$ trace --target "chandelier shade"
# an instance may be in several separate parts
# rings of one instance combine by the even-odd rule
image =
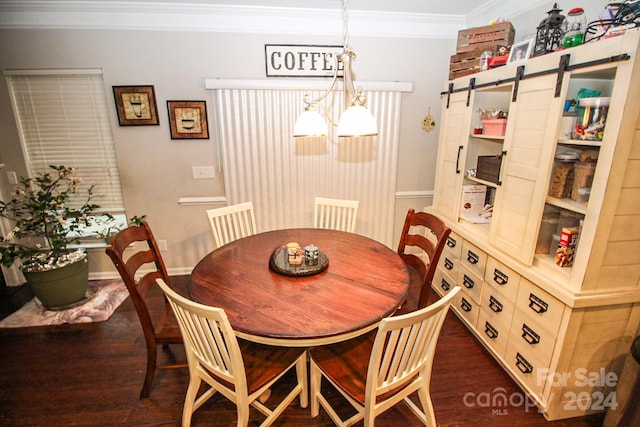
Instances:
[[[372,136],[378,134],[376,120],[370,111],[362,105],[352,105],[342,114],[337,127],[337,133],[338,137],[355,137]]]
[[[313,103],[306,107],[304,112],[297,118],[294,128],[294,137],[313,137],[328,136],[328,126],[323,116],[318,112],[316,107]]]

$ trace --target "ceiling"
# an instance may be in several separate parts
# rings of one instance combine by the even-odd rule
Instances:
[[[0,0],[0,28],[62,28],[200,31],[324,35],[341,33],[344,27],[342,20],[338,18],[342,13],[343,0],[45,0]],[[534,8],[546,4],[549,0],[529,0],[525,2],[515,2],[511,0],[458,0],[454,1],[414,0],[349,0],[348,9],[349,34],[358,37],[455,38],[459,29],[484,25],[499,17],[510,18],[524,15]]]
[[[427,14],[460,15],[465,16],[476,9],[480,9],[493,3],[501,2],[505,0],[465,0],[447,1],[419,0],[348,0],[349,10],[377,11],[399,12]],[[149,0],[149,3],[185,4],[249,6],[315,9],[342,9],[342,0]],[[139,0],[120,0],[121,3],[139,3]],[[85,3],[100,2],[105,0],[80,0]],[[79,0],[71,0],[74,2]]]

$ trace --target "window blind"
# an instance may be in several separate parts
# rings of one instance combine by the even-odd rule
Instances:
[[[402,92],[402,86],[367,91],[367,105],[377,119],[379,135],[375,137],[337,139],[334,133],[325,138],[292,138],[292,131],[295,121],[301,110],[301,101],[307,92],[312,99],[322,94],[317,91],[270,88],[268,83],[259,82],[254,88],[249,81],[228,81],[216,79],[209,88],[213,88],[214,108],[225,183],[225,193],[230,205],[250,200],[254,204],[257,225],[260,231],[313,225],[313,197],[320,196],[360,201],[356,232],[393,247],[393,229]],[[338,117],[343,110],[342,93],[335,91],[327,99],[331,117]],[[227,85],[231,88],[220,88]]]
[[[101,207],[99,211],[113,214],[124,213],[124,205],[102,73],[98,70],[16,70],[4,72],[8,85],[27,165],[31,176],[52,171],[48,165],[62,165],[76,167],[82,182],[78,192],[70,197],[70,205],[79,206],[86,200],[87,190],[90,185],[95,184],[94,194],[101,196],[93,201]]]

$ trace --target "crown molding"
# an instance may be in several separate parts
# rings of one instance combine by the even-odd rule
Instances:
[[[549,0],[531,0],[519,2],[504,0],[490,0],[484,2],[478,7],[470,12],[465,16],[468,27],[472,27],[486,25],[491,20],[500,17],[509,19],[526,14],[532,10],[536,9],[542,5],[549,5]]]
[[[3,0],[0,4],[0,29],[86,29],[217,32],[234,33],[335,35],[342,39],[342,10],[259,6],[213,5],[187,3],[139,2],[99,0],[95,1],[35,0]],[[465,15],[452,15],[367,11],[349,10],[349,36],[424,38],[457,38],[457,31],[466,27]]]

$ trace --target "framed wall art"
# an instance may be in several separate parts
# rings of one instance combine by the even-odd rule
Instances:
[[[114,96],[118,115],[118,119],[120,126],[150,125],[159,125],[154,88],[154,86],[148,85],[140,85],[138,86],[113,86]]]
[[[206,105],[206,101],[167,101],[167,105],[169,117],[171,136],[172,139],[208,139],[209,135],[207,118]]]
[[[508,61],[510,63],[525,60],[529,58],[534,44],[534,39],[530,39],[512,45],[509,56]]]

